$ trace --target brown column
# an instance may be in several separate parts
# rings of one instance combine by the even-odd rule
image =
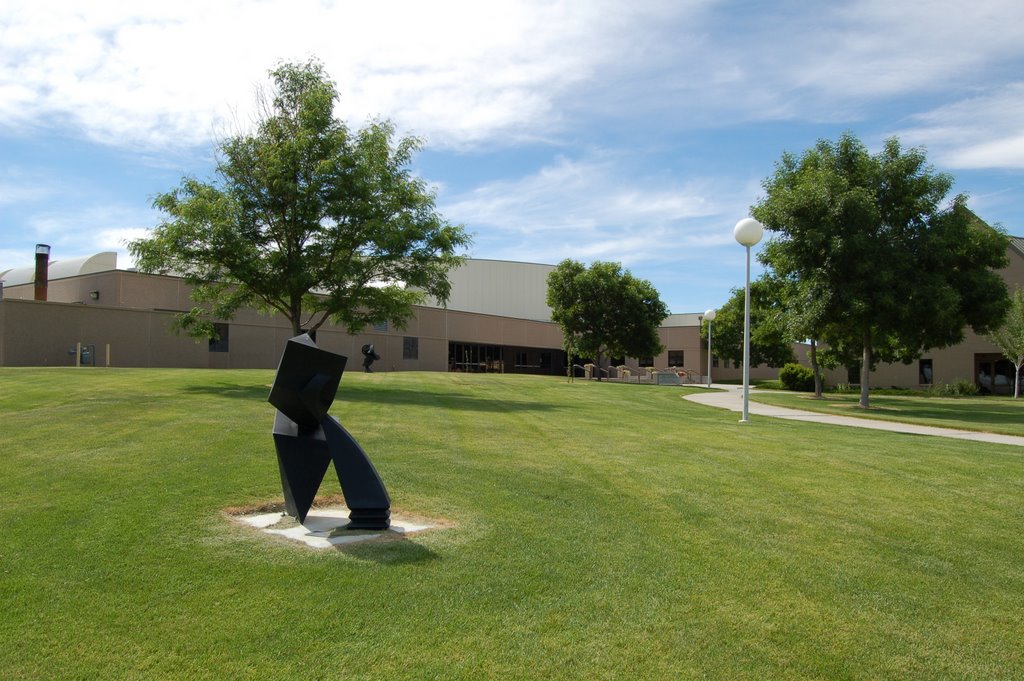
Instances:
[[[35,274],[34,299],[37,301],[47,301],[48,277],[48,266],[49,262],[50,246],[45,244],[37,244],[35,248]]]

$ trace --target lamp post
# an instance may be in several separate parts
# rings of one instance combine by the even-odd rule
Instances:
[[[738,243],[745,247],[746,255],[744,330],[743,369],[743,406],[741,423],[749,423],[749,384],[750,352],[750,249],[762,239],[764,229],[762,224],[753,218],[744,218],[737,223],[734,228],[734,237]]]
[[[707,386],[710,390],[712,382],[711,378],[712,360],[712,322],[716,317],[716,310],[710,309],[704,313],[704,318],[708,323],[708,363]]]

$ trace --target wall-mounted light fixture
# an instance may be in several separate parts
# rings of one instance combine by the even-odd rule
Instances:
[[[94,300],[94,301],[99,299],[99,292],[98,290],[94,290],[89,292],[89,295],[90,299]]]

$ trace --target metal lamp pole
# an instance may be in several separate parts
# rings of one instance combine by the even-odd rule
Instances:
[[[762,224],[753,218],[744,218],[737,223],[734,228],[734,237],[738,243],[745,247],[746,257],[745,300],[744,323],[743,378],[743,408],[740,423],[749,423],[749,396],[750,340],[750,249],[762,239],[764,229]]]
[[[710,309],[704,313],[704,318],[708,323],[708,361],[707,386],[710,390],[712,383],[711,375],[712,363],[712,322],[716,317],[716,310]]]

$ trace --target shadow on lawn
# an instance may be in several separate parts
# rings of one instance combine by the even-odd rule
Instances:
[[[255,399],[266,400],[270,393],[270,385],[255,385],[221,383],[217,384],[188,385],[182,388],[182,392],[193,395],[202,395],[246,399]]]
[[[966,418],[971,421],[980,423],[1001,424],[1016,420],[1022,416],[1020,410],[995,408],[983,409],[972,408],[964,410],[959,410],[953,407],[946,408],[916,408],[906,413],[917,417],[938,420],[962,420]]]
[[[335,550],[357,559],[373,562],[384,565],[401,565],[423,563],[439,559],[438,554],[406,538],[401,538],[370,542],[338,545]]]
[[[419,392],[404,390],[345,391],[343,385],[338,391],[337,402],[346,403],[375,403],[391,405],[439,407],[472,412],[512,412],[551,411],[561,409],[563,405],[534,401],[509,400],[498,397],[483,397],[453,393]]]
[[[497,397],[482,397],[449,392],[419,392],[402,389],[378,389],[368,390],[362,387],[347,391],[343,380],[336,396],[335,405],[347,403],[375,403],[387,405],[438,407],[473,412],[514,412],[547,411],[561,409],[563,405],[534,401],[508,400]],[[261,385],[220,383],[216,384],[191,385],[183,388],[183,392],[193,395],[201,395],[250,400],[266,401],[270,391],[270,385]]]

